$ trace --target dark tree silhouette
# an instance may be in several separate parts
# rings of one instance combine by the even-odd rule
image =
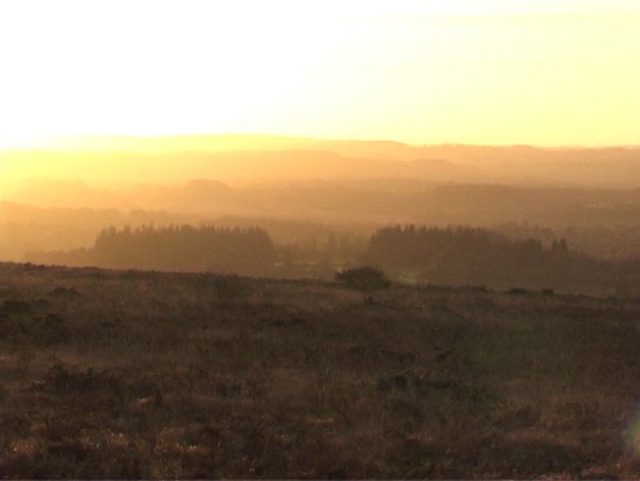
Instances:
[[[638,268],[634,263],[616,264],[594,259],[578,252],[571,251],[565,239],[554,240],[547,249],[541,241],[533,239],[510,239],[498,233],[478,228],[430,228],[410,225],[384,228],[375,232],[370,241],[365,260],[370,264],[379,266],[389,273],[411,273],[423,282],[454,284],[484,284],[506,286],[513,285],[535,287],[554,287],[570,289],[577,287],[612,287],[625,272]]]
[[[94,258],[98,265],[119,268],[158,269],[169,270],[205,270],[247,273],[258,273],[270,266],[275,257],[275,248],[265,231],[255,228],[218,228],[210,226],[196,227],[184,225],[157,229],[152,226],[142,226],[132,230],[129,226],[119,231],[112,227],[104,230],[97,236],[93,251]]]

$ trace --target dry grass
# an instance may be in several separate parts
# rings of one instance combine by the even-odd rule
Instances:
[[[115,272],[3,264],[0,273],[0,477],[19,478],[425,478],[639,477],[640,461],[633,444],[638,411],[640,363],[640,305],[634,302],[532,293],[506,295],[475,289],[413,288],[395,287],[375,292],[360,292],[329,284],[269,281],[206,275]]]

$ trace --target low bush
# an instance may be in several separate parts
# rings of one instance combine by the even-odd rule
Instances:
[[[391,283],[384,273],[377,269],[370,267],[359,267],[345,270],[336,274],[336,281],[341,282],[352,288],[367,290],[372,290],[385,288],[389,287]]]

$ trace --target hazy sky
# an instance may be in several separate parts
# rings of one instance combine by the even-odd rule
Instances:
[[[640,144],[640,0],[568,0],[316,1],[292,0],[221,1],[98,0],[58,1],[1,0],[0,9],[0,146],[26,145],[34,139],[73,134],[138,134],[255,132],[339,138],[392,139],[416,143],[546,144]]]

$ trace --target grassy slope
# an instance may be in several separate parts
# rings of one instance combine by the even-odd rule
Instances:
[[[370,294],[330,285],[177,274],[134,273],[2,265],[0,274],[0,477],[146,478],[297,477],[435,477],[458,478],[501,477],[639,477],[640,465],[631,444],[639,394],[640,357],[639,304],[629,302],[537,294],[511,295],[452,289],[395,287]]]

